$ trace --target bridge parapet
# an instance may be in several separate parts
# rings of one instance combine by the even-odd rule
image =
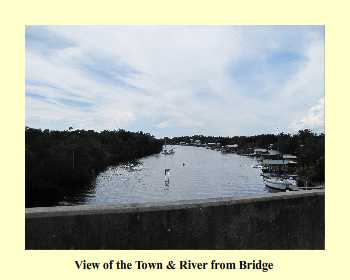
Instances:
[[[312,190],[269,194],[245,198],[232,198],[205,199],[160,203],[151,203],[116,205],[88,205],[49,207],[27,208],[26,213],[25,243],[26,249],[324,249],[325,218],[324,207],[324,190]]]

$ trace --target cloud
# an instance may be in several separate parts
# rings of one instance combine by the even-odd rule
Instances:
[[[210,135],[242,135],[273,132],[278,128],[291,129],[293,123],[306,117],[310,109],[324,94],[324,40],[323,27],[295,26],[270,27],[266,26],[67,26],[30,27],[26,27],[26,126],[55,129],[65,129],[73,124],[77,127],[96,130],[121,128],[147,131],[157,136],[199,133]]]
[[[313,106],[308,110],[306,114],[300,121],[296,121],[292,123],[291,128],[293,131],[297,131],[303,129],[310,128],[318,132],[324,132],[324,98],[321,98],[317,103],[317,104]]]

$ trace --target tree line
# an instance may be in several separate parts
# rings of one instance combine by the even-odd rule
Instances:
[[[92,130],[68,130],[62,131],[34,129],[26,126],[25,133],[25,170],[26,198],[26,207],[54,205],[65,197],[74,195],[91,186],[91,182],[95,179],[97,174],[102,171],[108,166],[137,160],[139,158],[160,152],[162,148],[162,142],[150,134],[141,132],[131,132],[123,130],[96,132]]]
[[[203,143],[219,143],[222,145],[229,145],[238,144],[238,153],[249,153],[255,148],[275,149],[284,154],[292,154],[298,156],[297,165],[297,174],[300,180],[304,182],[307,181],[315,184],[324,183],[325,177],[325,137],[324,133],[317,134],[309,129],[303,129],[294,134],[282,133],[277,135],[273,134],[265,134],[250,136],[244,136],[222,137],[198,135],[177,137],[172,138],[168,140],[169,144],[178,144],[182,142],[190,143],[199,140]]]
[[[66,197],[71,197],[91,187],[93,181],[97,174],[109,166],[134,161],[142,157],[161,152],[164,139],[157,139],[148,133],[120,130],[96,132],[92,130],[67,130],[63,131],[34,129],[26,126],[25,133],[25,163],[26,207],[55,205]],[[306,129],[294,134],[281,133],[277,135],[271,134],[266,134],[251,136],[222,137],[198,135],[167,138],[167,144],[178,144],[183,141],[188,143],[199,140],[203,143],[219,143],[223,145],[238,144],[238,153],[246,153],[255,148],[275,149],[285,154],[295,154],[298,158],[297,174],[301,180],[317,183],[324,183],[325,171],[325,158],[324,153],[325,137],[324,133],[318,134]]]

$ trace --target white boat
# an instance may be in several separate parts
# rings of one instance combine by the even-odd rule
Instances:
[[[174,148],[168,149],[167,150],[166,139],[165,137],[165,142],[164,146],[165,146],[162,152],[162,154],[166,155],[170,155],[175,153],[175,152]]]
[[[285,179],[277,177],[273,178],[264,178],[264,182],[266,186],[275,189],[280,190],[295,189],[297,185],[295,180],[292,178]]]
[[[162,152],[162,154],[167,155],[174,154],[175,152],[173,148],[169,149],[168,151],[168,149],[164,149]]]

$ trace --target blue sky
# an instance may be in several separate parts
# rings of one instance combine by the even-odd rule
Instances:
[[[318,132],[324,131],[324,26],[26,26],[26,125],[32,127],[64,130],[69,127],[98,130],[123,128],[128,130],[148,132],[158,137],[196,134],[229,136],[258,134],[262,133],[295,132],[299,129],[308,128]]]

